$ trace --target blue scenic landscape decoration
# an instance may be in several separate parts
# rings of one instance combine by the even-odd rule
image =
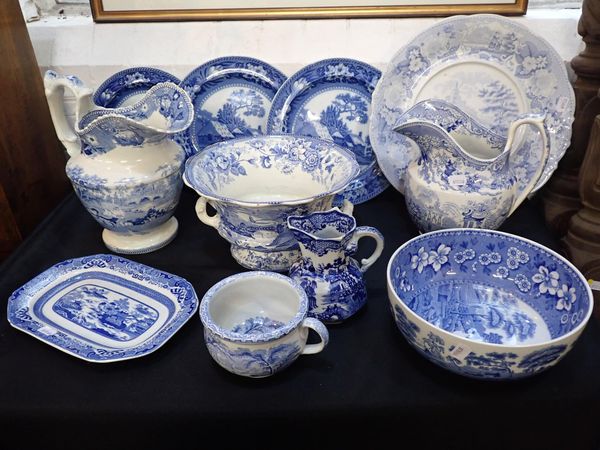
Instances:
[[[90,284],[81,286],[69,292],[56,301],[52,307],[53,311],[71,321],[103,336],[120,341],[128,341],[139,336],[149,329],[158,319],[158,312],[153,308],[120,293],[95,285]]]
[[[350,184],[344,193],[345,197],[354,204],[362,203],[374,197],[387,188],[389,184],[379,168],[369,140],[369,119],[371,96],[382,73],[375,68],[358,60],[339,58],[323,60],[309,65],[292,75],[281,87],[274,98],[267,124],[267,132],[272,133],[286,132],[298,135],[315,137],[333,142],[353,152],[361,168],[361,172]]]
[[[354,217],[343,213],[338,208],[327,211],[319,211],[302,216],[290,216],[287,220],[288,226],[300,246],[301,256],[290,268],[289,276],[299,282],[307,294],[309,303],[309,315],[327,323],[335,323],[348,319],[365,305],[367,298],[366,284],[363,278],[363,274],[373,262],[360,264],[352,257],[356,251],[358,239],[362,236],[376,237],[378,244],[375,253],[383,247],[383,237],[376,228],[362,226],[357,228]]]
[[[195,111],[195,118],[188,130],[184,146],[193,148],[185,150],[189,154],[195,154],[211,144],[239,137],[265,134],[267,118],[271,105],[271,101],[286,78],[283,73],[263,61],[253,58],[232,56],[219,58],[206,62],[189,73],[179,85],[191,96]]]
[[[575,109],[575,97],[563,59],[554,48],[526,27],[507,18],[496,15],[457,16],[446,19],[416,36],[393,56],[373,95],[373,113],[370,118],[370,137],[374,150],[385,174],[400,192],[404,192],[404,180],[407,168],[416,156],[409,140],[393,131],[401,115],[417,102],[426,98],[447,100],[478,119],[484,126],[505,137],[510,123],[519,115],[526,112],[546,115],[551,150],[547,165],[541,159],[539,133],[533,128],[525,129],[518,150],[510,160],[520,180],[531,180],[539,167],[544,166],[543,174],[534,186],[533,193],[543,186],[555,170],[570,143]]]
[[[573,267],[532,242],[510,235],[489,230],[449,230],[430,233],[413,239],[394,256],[390,264],[390,275],[393,289],[403,303],[391,299],[392,312],[398,328],[409,343],[427,358],[447,369],[469,377],[500,379],[529,376],[549,367],[565,355],[575,338],[570,335],[589,319],[590,305],[586,283]],[[479,344],[496,346],[493,351],[478,352]],[[411,314],[418,316],[424,323],[412,318]],[[528,345],[531,350],[519,350]],[[439,329],[449,333],[445,335]]]
[[[179,159],[181,169],[172,171],[169,175],[144,184],[127,183],[126,179],[121,183],[111,183],[97,175],[88,175],[81,166],[71,164],[67,166],[67,174],[72,182],[75,192],[88,211],[102,227],[118,232],[135,232],[151,229],[165,222],[172,217],[178,203],[183,185],[181,176],[184,154],[173,154],[175,160]]]
[[[98,254],[63,261],[46,270],[15,291],[8,300],[8,319],[11,325],[67,353],[91,362],[112,362],[139,357],[157,350],[177,332],[198,309],[198,299],[192,285],[182,278],[127,259],[119,256]],[[66,320],[72,326],[61,323],[45,312],[45,305],[49,305],[53,313]],[[150,334],[146,335],[157,323],[162,324]],[[81,326],[93,333],[81,333]],[[146,332],[145,339],[134,343],[137,338],[143,337]],[[162,313],[156,309],[155,305],[161,305]],[[115,345],[111,346],[109,341],[114,341]]]
[[[202,109],[196,114],[195,129],[196,140],[206,145],[238,137],[259,135],[264,133],[263,126],[251,127],[244,118],[255,117],[262,118],[266,115],[264,96],[260,94],[255,90],[241,88],[232,92],[220,109],[214,114],[209,111]]]
[[[258,317],[253,317],[246,320],[242,323],[234,326],[231,330],[234,333],[238,333],[243,335],[258,334],[268,333],[284,326],[284,323],[271,319],[267,317],[257,316]]]
[[[247,347],[237,346],[229,346],[218,339],[214,339],[211,332],[205,329],[205,340],[208,349],[211,355],[219,365],[228,370],[239,375],[256,378],[267,377],[285,368],[291,364],[301,352],[300,346],[296,342],[288,343],[283,343],[273,347],[254,349]]]

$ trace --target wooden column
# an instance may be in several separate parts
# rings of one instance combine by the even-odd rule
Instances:
[[[0,195],[0,261],[11,252],[56,205],[70,189],[64,169],[66,162],[64,149],[56,137],[46,101],[42,79],[18,0],[6,0],[0,9]]]
[[[589,143],[579,175],[579,192],[583,207],[571,218],[567,234],[564,240],[565,249],[568,257],[582,272],[588,278],[600,280],[600,114],[594,120]],[[600,293],[595,291],[595,316],[600,319]]]
[[[600,112],[600,100],[597,95],[600,84],[600,0],[584,0],[582,7],[582,14],[578,24],[578,32],[582,37],[585,44],[585,49],[571,61],[571,66],[577,76],[574,86],[576,101],[575,120],[573,124],[573,132],[570,146],[561,160],[557,169],[543,190],[542,199],[546,222],[559,238],[566,235],[570,219],[581,207],[581,202],[579,196],[579,171],[587,149],[590,132],[594,119]]]

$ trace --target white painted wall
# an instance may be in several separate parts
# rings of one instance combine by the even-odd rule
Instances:
[[[441,19],[435,18],[242,21],[102,24],[95,24],[89,16],[75,16],[65,18],[49,17],[27,24],[41,72],[51,68],[65,74],[75,74],[93,89],[114,72],[133,66],[151,66],[163,69],[181,78],[197,66],[213,58],[230,55],[241,55],[259,58],[275,66],[289,76],[305,65],[323,58],[346,57],[362,60],[383,70],[396,51],[414,36]],[[526,16],[513,18],[550,42],[567,62],[583,48],[581,37],[577,34],[577,24],[580,14],[580,9],[530,9]]]

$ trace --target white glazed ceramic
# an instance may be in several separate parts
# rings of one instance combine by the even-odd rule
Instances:
[[[536,374],[556,364],[570,351],[590,319],[593,309],[592,291],[583,275],[566,259],[542,245],[520,237],[497,231],[461,228],[430,232],[409,240],[391,256],[387,270],[387,285],[391,310],[399,330],[411,345],[426,358],[446,369],[468,377],[503,380],[525,377]]]
[[[551,152],[543,173],[532,192],[536,192],[549,179],[570,143],[571,131],[575,108],[575,97],[563,60],[549,43],[512,19],[496,15],[477,14],[469,16],[455,16],[441,21],[409,41],[391,59],[374,91],[370,121],[370,139],[379,164],[385,176],[397,190],[404,193],[404,178],[408,165],[418,157],[418,151],[407,138],[393,131],[401,114],[420,101],[430,99],[442,99],[453,103],[487,128],[505,137],[510,124],[519,115],[531,113],[546,115]],[[529,127],[518,138],[513,164],[523,189],[534,177],[541,163],[541,144],[536,131]]]
[[[428,100],[418,103],[399,117],[399,124],[394,130],[410,138],[419,147],[420,157],[410,163],[406,171],[404,196],[411,219],[421,231],[430,231],[445,228],[467,227],[497,229],[527,197],[542,175],[550,151],[543,116],[527,115],[519,117],[509,126],[507,139],[484,127],[457,107],[442,100]],[[517,130],[526,124],[539,129],[542,143],[541,164],[534,175],[522,189],[514,168],[514,155],[518,147],[514,143]]]
[[[384,237],[376,228],[365,226],[357,227],[353,216],[342,213],[337,207],[327,211],[319,211],[303,216],[289,216],[287,222],[289,227],[300,246],[301,258],[291,266],[289,276],[298,282],[308,295],[309,305],[309,315],[327,323],[339,323],[351,317],[365,305],[367,300],[367,290],[363,275],[377,260],[383,251]],[[376,245],[371,257],[362,259],[360,263],[352,257],[358,248],[358,241],[366,236],[375,240]]]
[[[234,374],[255,378],[267,377],[280,371],[292,364],[300,355],[317,353],[323,350],[328,343],[329,337],[326,327],[319,321],[313,318],[307,318],[308,304],[306,294],[298,284],[287,276],[270,272],[257,271],[237,274],[224,279],[212,287],[203,297],[200,307],[200,317],[204,327],[204,336],[209,353],[218,364]],[[320,343],[306,345],[309,329],[314,330],[320,337]]]
[[[178,224],[173,214],[178,202],[183,184],[181,176],[186,155],[182,147],[169,138],[186,130],[193,118],[193,108],[189,96],[172,82],[158,83],[143,94],[142,99],[132,105],[114,109],[97,107],[91,102],[92,91],[84,86],[80,80],[71,76],[64,77],[48,70],[44,80],[50,110],[57,134],[70,156],[66,166],[66,171],[76,193],[87,210],[104,229],[102,235],[105,245],[114,252],[129,254],[150,252],[168,244],[176,235]],[[76,115],[74,127],[68,123],[63,106],[64,89],[72,91],[76,98]]]
[[[86,361],[102,363],[121,361],[146,355],[158,349],[176,333],[198,309],[198,300],[192,285],[182,278],[118,256],[99,254],[63,261],[44,271],[15,291],[8,300],[7,317],[12,326],[64,352]]]
[[[215,228],[231,245],[232,256],[243,266],[252,269],[286,271],[299,256],[298,244],[287,226],[287,217],[331,208],[337,194],[343,191],[360,170],[354,155],[333,143],[313,138],[288,135],[265,135],[226,141],[212,145],[187,160],[183,181],[200,195],[196,205],[196,211],[200,220],[204,223]],[[218,211],[214,216],[209,216],[206,210],[207,202]],[[352,213],[352,204],[344,200],[344,212]]]

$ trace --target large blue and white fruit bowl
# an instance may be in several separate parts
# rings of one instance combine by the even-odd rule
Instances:
[[[478,229],[450,229],[427,233],[409,240],[392,255],[387,268],[387,286],[391,309],[398,328],[411,345],[429,360],[456,373],[470,377],[488,379],[512,379],[530,376],[553,366],[568,353],[586,326],[593,309],[593,299],[590,287],[580,272],[564,258],[544,246],[523,238],[497,231]]]

